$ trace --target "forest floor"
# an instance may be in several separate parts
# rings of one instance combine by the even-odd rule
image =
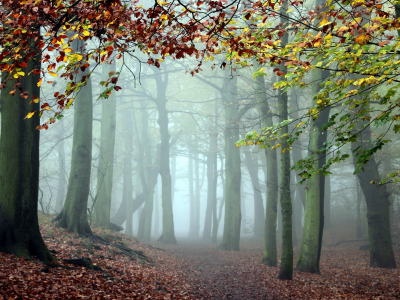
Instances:
[[[281,281],[276,279],[279,269],[261,264],[263,245],[250,239],[244,239],[239,252],[218,250],[216,245],[203,244],[200,240],[178,239],[179,245],[145,244],[119,233],[95,229],[95,233],[115,245],[107,245],[71,234],[53,226],[48,219],[42,218],[41,230],[48,248],[53,250],[57,263],[70,268],[59,267],[49,268],[37,261],[0,253],[0,299],[400,299],[400,268],[389,270],[369,268],[369,251],[358,250],[366,241],[347,242],[334,246],[328,246],[343,240],[349,240],[354,236],[348,224],[343,224],[325,232],[324,245],[321,260],[321,275],[294,272],[293,281]],[[62,259],[76,259],[87,257],[97,270],[67,263]],[[397,264],[400,265],[400,246],[395,246]],[[127,247],[138,251],[126,251]]]

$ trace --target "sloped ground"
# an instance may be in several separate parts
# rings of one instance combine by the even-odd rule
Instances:
[[[58,263],[75,269],[57,268],[48,268],[39,262],[32,261],[0,253],[0,299],[400,299],[400,269],[388,270],[368,268],[369,256],[367,251],[357,250],[364,242],[343,243],[337,246],[324,246],[321,262],[321,276],[295,272],[293,281],[280,281],[276,279],[279,269],[260,264],[262,256],[262,245],[249,242],[244,242],[240,252],[218,250],[215,245],[205,245],[181,240],[179,245],[144,244],[123,235],[100,230],[95,230],[98,235],[113,242],[117,247],[98,243],[70,234],[46,221],[42,224],[41,229],[48,248],[57,252],[53,255],[58,259]],[[336,228],[326,232],[325,244],[330,245],[345,239],[351,239],[353,233],[349,231],[341,231]],[[93,270],[83,267],[65,263],[62,259],[83,258],[90,258],[91,263],[102,270]],[[396,259],[400,265],[400,249],[396,245]],[[140,251],[126,253],[126,247]],[[342,224],[344,230],[348,225]]]

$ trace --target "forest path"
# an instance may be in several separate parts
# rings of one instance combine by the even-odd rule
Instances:
[[[268,294],[265,275],[267,266],[261,264],[263,249],[262,245],[249,244],[241,247],[241,251],[226,251],[217,249],[217,245],[212,245],[202,244],[198,242],[192,243],[186,240],[178,241],[179,245],[167,245],[157,246],[166,250],[176,258],[180,267],[180,270],[190,283],[191,287],[191,294],[198,299],[274,299]],[[269,268],[269,272],[273,272],[278,270],[274,268]]]

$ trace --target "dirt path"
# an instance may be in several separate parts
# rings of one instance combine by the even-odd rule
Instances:
[[[235,299],[239,300],[256,299],[286,299],[396,299],[400,299],[400,269],[374,269],[369,267],[369,255],[367,251],[360,251],[358,244],[335,247],[324,247],[321,259],[321,275],[295,272],[291,281],[282,281],[277,279],[279,269],[261,264],[263,249],[262,245],[242,243],[240,252],[218,250],[216,245],[193,244],[186,241],[178,241],[179,245],[170,246],[162,245],[158,247],[166,249],[165,253],[174,259],[174,267],[177,280],[185,282],[183,293],[191,299]],[[400,251],[396,250],[396,255],[398,263],[400,260]],[[167,263],[164,267],[172,267]],[[295,259],[297,256],[297,251],[295,251]]]
[[[185,277],[188,277],[192,289],[191,294],[200,299],[274,299],[268,293],[264,277],[259,275],[265,273],[266,266],[261,264],[262,246],[242,246],[241,252],[217,250],[216,245],[189,244],[186,242],[180,242],[178,246],[162,246],[169,252],[175,256],[178,260]]]

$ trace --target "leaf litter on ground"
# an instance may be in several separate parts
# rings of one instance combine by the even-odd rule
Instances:
[[[261,264],[263,250],[262,243],[249,240],[242,242],[241,251],[228,251],[218,250],[216,245],[211,245],[198,241],[181,240],[178,245],[147,244],[138,242],[135,238],[102,229],[93,229],[94,233],[114,245],[107,245],[69,233],[62,229],[56,227],[47,219],[40,227],[47,246],[53,253],[60,267],[50,268],[37,261],[0,253],[0,299],[400,299],[400,269],[374,269],[369,267],[369,251],[358,250],[363,241],[341,243],[337,246],[328,246],[339,242],[351,240],[354,232],[335,227],[325,232],[324,245],[321,260],[321,275],[295,272],[292,281],[282,281],[276,279],[280,268]],[[68,263],[67,260],[79,260],[85,258],[95,269]],[[400,248],[395,245],[396,261],[400,263]],[[137,256],[126,255],[126,248],[134,250]],[[343,229],[350,224],[342,225]]]

